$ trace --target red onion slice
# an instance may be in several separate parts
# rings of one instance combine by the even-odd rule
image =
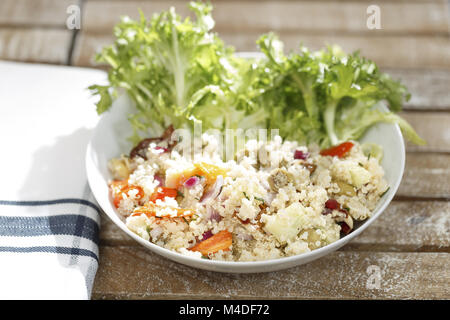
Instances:
[[[206,219],[210,221],[214,221],[219,222],[222,218],[222,217],[217,210],[216,210],[210,206],[207,206],[206,209]]]
[[[217,176],[216,181],[213,186],[211,186],[207,193],[203,195],[200,201],[200,203],[204,203],[210,200],[217,198],[217,197],[220,193],[223,186],[224,180],[222,175],[218,175],[220,176]]]
[[[241,232],[237,232],[239,233],[236,233],[236,238],[237,238],[244,241],[248,241],[253,240],[253,236],[250,234],[245,233]]]
[[[308,152],[304,152],[300,150],[295,150],[294,155],[294,159],[298,159],[305,160],[309,157],[310,154]]]
[[[203,241],[213,236],[212,230],[207,230],[209,231],[204,232],[199,240],[199,241]]]
[[[161,187],[164,186],[164,181],[162,177],[158,175],[154,175],[154,180],[158,181],[159,185],[157,185]]]
[[[185,181],[183,185],[187,188],[191,188],[195,186],[200,182],[200,178],[197,176],[192,176]]]

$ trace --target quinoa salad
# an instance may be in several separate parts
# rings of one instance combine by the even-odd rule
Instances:
[[[384,172],[379,163],[380,156],[365,152],[365,146],[355,141],[349,141],[322,151],[317,145],[303,146],[293,141],[283,140],[279,135],[268,141],[248,140],[243,148],[237,151],[233,160],[223,161],[218,142],[213,135],[201,134],[201,151],[191,159],[181,155],[170,138],[174,128],[168,128],[162,137],[142,140],[130,153],[110,160],[109,167],[113,178],[110,182],[111,199],[128,228],[142,238],[162,247],[193,257],[216,260],[235,261],[252,261],[272,259],[305,253],[334,242],[351,232],[357,223],[370,217],[379,200],[389,188],[384,178]]]

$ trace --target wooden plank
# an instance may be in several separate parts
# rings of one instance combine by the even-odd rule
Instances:
[[[392,251],[450,251],[450,202],[434,201],[393,201],[378,219],[360,235],[342,250],[363,251],[371,251],[375,250]],[[102,215],[102,221],[100,237],[102,244],[116,246],[120,245],[133,246],[139,246],[139,244],[117,227],[106,215]]]
[[[401,184],[397,193],[397,196],[401,197],[420,198],[441,198],[450,199],[450,169],[449,165],[450,161],[450,155],[446,154],[411,153],[410,153],[407,153],[406,164]]]
[[[409,90],[411,93],[411,100],[405,104],[405,108],[412,110],[425,110],[429,109],[438,110],[450,110],[450,72],[446,70],[441,70],[399,69],[390,69],[388,68],[383,70],[391,75],[393,79],[400,79]]]
[[[66,11],[69,6],[75,4],[79,4],[79,0],[2,0],[0,3],[0,25],[5,26],[27,26],[54,27],[65,28],[65,25],[68,15]]]
[[[301,42],[312,50],[323,48],[328,44],[339,44],[345,51],[349,52],[360,50],[362,55],[375,61],[380,67],[389,68],[396,68],[417,69],[426,68],[450,71],[450,59],[447,58],[450,51],[450,42],[447,38],[439,37],[430,37],[372,36],[334,35],[330,34],[318,35],[298,32],[300,33],[287,33],[281,34],[281,38],[285,43],[286,51],[296,48]],[[112,44],[114,38],[110,35],[90,34],[82,31],[78,37],[75,49],[73,64],[80,66],[96,66],[93,59],[95,53],[100,51],[103,46]],[[236,51],[256,51],[256,43],[259,33],[237,32],[220,34],[226,43],[235,47]]]
[[[84,27],[75,40],[71,64],[76,66],[91,67],[101,67],[101,65],[95,62],[95,55],[104,47],[112,44],[114,40],[111,35],[99,36],[101,35],[90,35],[84,32]]]
[[[330,31],[334,33],[353,32],[375,34],[401,33],[410,34],[448,34],[448,20],[445,1],[423,2],[411,3],[407,2],[379,3],[381,14],[381,29],[374,31],[367,29],[367,7],[373,3],[368,1],[360,2],[349,1],[333,2],[311,1],[257,1],[215,1],[213,15],[216,22],[216,27],[219,32],[225,32],[256,31],[260,32],[275,31],[308,31],[313,32]],[[133,18],[138,18],[138,7],[148,16],[155,12],[159,12],[174,6],[179,14],[185,16],[190,14],[186,1],[121,1],[107,2],[90,0],[84,4],[84,20],[83,29],[90,33],[109,33],[112,28],[119,20],[120,16],[127,15]],[[103,13],[107,10],[108,14]]]
[[[402,299],[424,299],[437,298],[446,299],[450,298],[450,270],[448,266],[450,262],[450,255],[446,253],[383,253],[361,252],[335,252],[311,263],[282,271],[256,274],[233,274],[209,272],[196,269],[172,262],[140,247],[100,247],[100,265],[97,273],[92,295],[93,299],[154,299],[169,298],[176,299],[257,298],[280,299],[292,298],[305,299],[322,299],[326,298],[345,299],[391,298]],[[378,285],[371,281],[379,275]]]
[[[403,112],[402,115],[416,130],[419,135],[428,142],[423,146],[416,146],[409,142],[407,144],[407,151],[441,152],[450,152],[450,114],[442,112]]]
[[[4,28],[0,30],[0,59],[11,60],[15,60],[29,62],[41,62],[59,64],[65,64],[67,59],[72,36],[70,30],[32,28],[34,29],[22,28]]]
[[[450,202],[426,201],[394,201],[382,215],[369,227],[359,236],[350,242],[349,249],[355,250],[354,245],[359,245],[358,251],[364,249],[362,245],[373,245],[372,250],[380,247],[387,251],[431,251],[429,250],[450,252]]]

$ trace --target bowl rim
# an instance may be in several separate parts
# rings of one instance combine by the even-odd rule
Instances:
[[[194,267],[204,269],[222,272],[240,273],[245,272],[256,272],[254,271],[247,271],[251,268],[264,267],[275,267],[279,265],[286,265],[286,268],[300,264],[302,260],[311,261],[328,253],[335,251],[359,235],[380,216],[391,202],[399,187],[403,176],[405,165],[405,145],[402,133],[397,124],[390,124],[394,129],[400,140],[399,160],[401,171],[394,185],[390,185],[389,191],[385,196],[384,202],[372,215],[369,219],[365,220],[359,227],[349,234],[335,241],[320,248],[311,251],[290,256],[266,260],[250,261],[229,261],[202,259],[181,254],[177,252],[157,245],[140,237],[129,229],[121,219],[115,209],[111,212],[105,209],[101,202],[96,195],[93,172],[93,168],[97,169],[90,156],[93,151],[93,142],[95,138],[95,132],[100,122],[103,118],[100,118],[94,129],[94,133],[89,142],[86,149],[85,162],[88,183],[95,198],[101,209],[112,221],[117,226],[129,236],[145,247],[171,260]],[[239,52],[237,55],[250,58],[255,57],[255,53],[251,52]],[[237,267],[241,270],[232,270]]]

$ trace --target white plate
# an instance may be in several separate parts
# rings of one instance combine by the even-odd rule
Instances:
[[[365,221],[350,234],[333,243],[307,253],[283,258],[253,262],[238,262],[216,261],[189,257],[161,247],[141,238],[129,230],[118,216],[109,196],[108,182],[111,178],[107,165],[108,160],[123,153],[128,154],[133,146],[126,140],[131,134],[131,128],[127,119],[127,115],[132,104],[125,95],[115,101],[111,109],[102,116],[87,147],[86,162],[87,175],[90,187],[98,203],[103,210],[119,228],[142,245],[154,252],[174,261],[190,266],[207,270],[223,272],[245,273],[274,271],[288,268],[310,262],[338,249],[357,236],[378,218],[392,200],[400,184],[404,170],[405,158],[405,149],[402,135],[398,125],[380,123],[372,127],[360,141],[376,143],[383,147],[384,155],[381,164],[385,172],[385,177],[390,187],[388,191],[379,202],[371,218]],[[386,110],[385,106],[379,107]]]

